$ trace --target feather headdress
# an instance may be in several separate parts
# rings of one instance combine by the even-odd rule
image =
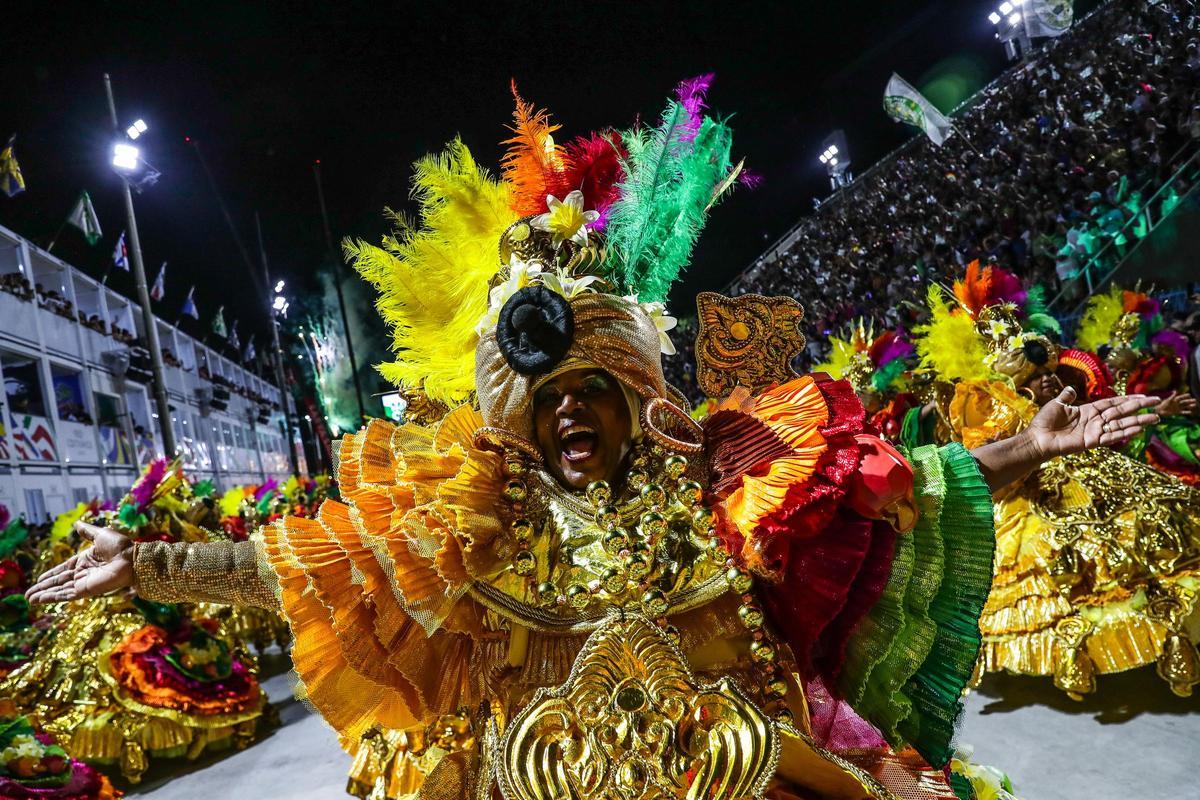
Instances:
[[[1087,303],[1076,332],[1076,340],[1078,348],[1095,352],[1104,346],[1117,347],[1128,347],[1138,350],[1150,349],[1155,337],[1164,327],[1159,301],[1140,290],[1125,290],[1115,285],[1106,292],[1093,295]]]
[[[712,75],[681,82],[656,128],[618,131],[610,129],[580,136],[560,146],[553,138],[560,126],[512,88],[516,106],[498,181],[477,165],[467,148],[456,139],[442,153],[416,162],[412,194],[420,209],[416,221],[392,212],[394,231],[379,245],[347,240],[344,251],[361,275],[379,290],[378,309],[391,329],[396,360],[379,366],[384,377],[403,388],[451,405],[467,399],[475,387],[474,360],[480,333],[496,327],[501,307],[523,288],[541,286],[567,299],[599,290],[636,297],[658,326],[671,324],[661,304],[688,259],[711,206],[737,181],[742,169],[730,166],[731,131],[727,124],[706,115],[704,100]]]
[[[929,322],[915,327],[913,331],[917,337],[916,346],[921,368],[932,372],[940,379],[947,382],[991,380],[995,375],[987,365],[989,353],[983,338],[978,334],[974,320],[967,310],[953,302],[942,287],[935,284],[930,286],[927,295],[930,314]]]
[[[894,389],[899,389],[898,382],[909,367],[908,359],[915,351],[913,346],[907,339],[903,331],[890,330],[876,336],[872,327],[862,319],[851,322],[847,333],[842,337],[830,336],[829,341],[832,347],[829,359],[816,367],[816,371],[827,373],[836,379],[844,378],[850,381],[859,392],[869,389],[882,394]]]

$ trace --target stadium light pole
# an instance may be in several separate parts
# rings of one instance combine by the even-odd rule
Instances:
[[[162,354],[156,320],[152,312],[129,178],[139,170],[142,163],[139,148],[131,143],[147,129],[145,122],[139,119],[126,132],[126,138],[122,140],[110,76],[105,72],[104,80],[114,139],[113,148],[113,166],[122,182],[130,243],[132,265],[139,302],[141,306],[147,347],[151,358],[154,396],[165,455],[170,459],[177,454],[175,439],[165,381]]]
[[[294,432],[289,404],[291,398],[286,385],[283,364],[283,354],[280,342],[278,316],[286,314],[288,303],[280,293],[285,286],[282,280],[275,284],[275,293],[267,309],[269,317],[274,355],[273,361],[276,380],[280,393],[281,405],[285,422],[288,456],[292,474],[299,477],[298,458],[295,449]],[[256,211],[255,222],[265,285],[269,290],[272,286],[260,219]]]

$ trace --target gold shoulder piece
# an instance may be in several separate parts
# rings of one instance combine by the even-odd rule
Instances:
[[[805,347],[805,338],[798,328],[804,314],[802,306],[791,297],[767,297],[751,294],[732,298],[706,291],[697,296],[699,328],[695,347],[698,385],[709,397],[726,398],[738,385],[753,391],[797,377],[789,362]]]
[[[679,650],[662,629],[640,615],[614,615],[586,641],[564,686],[539,690],[529,704],[511,720],[499,743],[495,766],[501,792],[506,800],[547,800],[595,798],[610,800],[656,797],[696,797],[711,800],[737,800],[761,797],[779,762],[780,742],[778,728],[726,678],[707,685],[698,683]]]

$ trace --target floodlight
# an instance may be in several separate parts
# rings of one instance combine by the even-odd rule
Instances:
[[[1009,16],[1008,20],[1009,24],[1014,26],[1019,25],[1022,19],[1022,16],[1019,12],[1015,12]]]
[[[829,160],[829,165],[832,166],[837,166],[839,160],[835,157],[831,157]]]
[[[134,122],[132,127],[137,130],[139,134],[147,131],[148,127],[146,123],[141,119],[139,119]]]
[[[838,149],[835,145],[831,145],[828,149],[830,156],[834,156],[838,153]]]
[[[1002,18],[1000,14],[994,11],[988,15],[988,19],[991,24],[996,25],[1000,23]]]
[[[281,296],[274,297],[273,307],[276,311],[281,310],[287,305],[287,299]]]
[[[826,164],[827,163],[829,159],[827,155],[823,153],[819,156],[819,160],[822,164]]]
[[[274,288],[274,292],[278,294],[278,293],[282,292],[285,285],[285,281],[281,279],[276,284]]]
[[[113,155],[112,162],[113,166],[119,169],[129,171],[137,170],[139,165],[139,149],[135,146],[124,143],[116,143],[113,148]]]

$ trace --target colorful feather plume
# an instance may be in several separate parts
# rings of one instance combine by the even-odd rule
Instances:
[[[961,381],[988,380],[993,376],[986,365],[987,351],[983,339],[977,334],[974,321],[966,309],[955,306],[941,286],[931,285],[928,292],[928,302],[931,318],[928,323],[915,327],[913,332],[917,337],[917,350],[922,368],[933,371],[939,379],[949,382]]]
[[[343,249],[361,275],[379,291],[378,310],[392,330],[392,348],[398,360],[378,366],[382,376],[403,388],[420,389],[432,399],[453,404],[465,400],[474,388],[475,326],[487,309],[489,280],[498,272],[497,243],[502,233],[518,216],[509,206],[509,186],[496,180],[477,164],[466,146],[456,138],[441,155],[430,155],[416,162],[412,193],[420,208],[419,223],[392,213],[396,231],[377,246],[347,239]]]
[[[552,134],[562,127],[552,123],[548,111],[540,109],[522,99],[513,80],[511,87],[515,102],[514,123],[510,128],[515,136],[501,142],[509,147],[501,160],[502,176],[511,189],[509,200],[511,210],[521,217],[547,211],[546,195],[553,195],[561,199],[573,187],[566,177],[570,170],[570,163],[563,148],[555,143]]]
[[[1047,290],[1045,286],[1039,284],[1030,288],[1027,293],[1024,309],[1026,317],[1024,327],[1028,330],[1043,334],[1053,333],[1062,336],[1062,327],[1058,320],[1050,314],[1047,299]]]
[[[954,282],[953,291],[960,304],[974,317],[985,307],[1005,303],[1013,303],[1020,307],[1024,305],[1027,297],[1019,279],[1011,273],[997,266],[981,267],[980,260],[969,263],[964,279]]]
[[[628,154],[623,161],[625,176],[619,186],[620,196],[613,204],[608,217],[608,243],[615,257],[621,285],[644,301],[662,301],[689,258],[717,186],[730,174],[731,129],[723,122],[700,116],[708,80],[696,79],[680,83],[675,99],[669,102],[657,127],[649,131],[635,129],[623,135]]]

